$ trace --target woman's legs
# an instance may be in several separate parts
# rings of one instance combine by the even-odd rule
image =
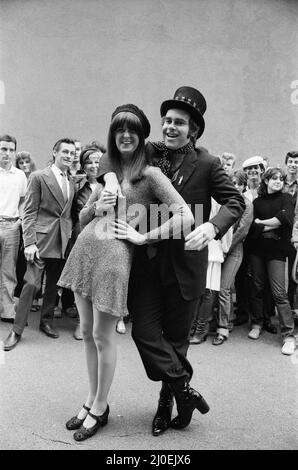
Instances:
[[[79,314],[82,334],[84,342],[86,359],[89,384],[89,393],[85,403],[87,407],[91,408],[98,389],[98,352],[93,336],[93,310],[91,301],[82,297],[77,293],[75,293],[75,301]],[[78,419],[84,419],[88,412],[83,408],[78,415]]]
[[[93,309],[93,337],[98,359],[97,372],[98,382],[96,394],[92,406],[91,411],[95,416],[101,415],[106,411],[108,395],[114,375],[116,363],[117,342],[116,339],[116,325],[118,318],[107,313]],[[84,422],[84,427],[88,428],[94,426],[94,420],[89,414]]]

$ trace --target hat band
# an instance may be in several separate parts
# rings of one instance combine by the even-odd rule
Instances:
[[[183,101],[189,104],[195,108],[199,110],[198,106],[197,108],[197,103],[191,100],[191,98],[188,98],[184,96],[180,95],[174,97],[174,100]]]

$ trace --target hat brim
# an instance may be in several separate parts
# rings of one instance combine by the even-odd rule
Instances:
[[[181,101],[177,100],[166,100],[168,101],[164,101],[161,105],[160,110],[161,117],[165,116],[168,110],[171,109],[181,109],[189,113],[194,121],[199,127],[199,130],[197,138],[198,138],[203,134],[205,127],[205,122],[203,117],[201,113],[195,108],[191,105],[186,102]]]

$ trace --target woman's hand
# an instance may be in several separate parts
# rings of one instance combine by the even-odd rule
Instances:
[[[103,215],[104,212],[110,212],[116,204],[117,199],[117,195],[113,194],[105,189],[103,189],[100,195],[98,200],[94,202],[94,214],[95,216],[99,216]]]
[[[142,245],[146,243],[146,237],[138,232],[125,221],[118,219],[116,220],[111,225],[112,229],[116,238],[120,239],[124,239],[134,244],[138,245]]]
[[[264,223],[258,218],[257,218],[253,221],[257,224],[259,224]]]

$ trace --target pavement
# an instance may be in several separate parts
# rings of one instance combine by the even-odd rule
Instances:
[[[75,442],[70,431],[65,428],[65,422],[78,411],[84,402],[87,392],[87,385],[83,341],[77,341],[71,336],[75,327],[74,320],[64,317],[54,321],[60,332],[60,339],[48,338],[38,330],[39,312],[30,312],[29,325],[25,330],[20,343],[10,352],[0,351],[0,450],[142,450],[247,450],[298,450],[298,348],[293,356],[282,356],[280,337],[266,332],[256,341],[247,338],[248,324],[234,328],[228,341],[220,346],[212,346],[210,337],[202,345],[190,345],[189,356],[194,369],[192,385],[203,394],[210,406],[210,412],[204,415],[195,410],[191,423],[184,431],[169,430],[158,438],[151,435],[151,422],[156,409],[160,383],[152,382],[147,378],[137,350],[130,336],[130,323],[126,335],[118,335],[118,361],[109,401],[111,411],[108,425],[91,438],[81,443]],[[0,339],[4,341],[12,325],[0,322]]]

